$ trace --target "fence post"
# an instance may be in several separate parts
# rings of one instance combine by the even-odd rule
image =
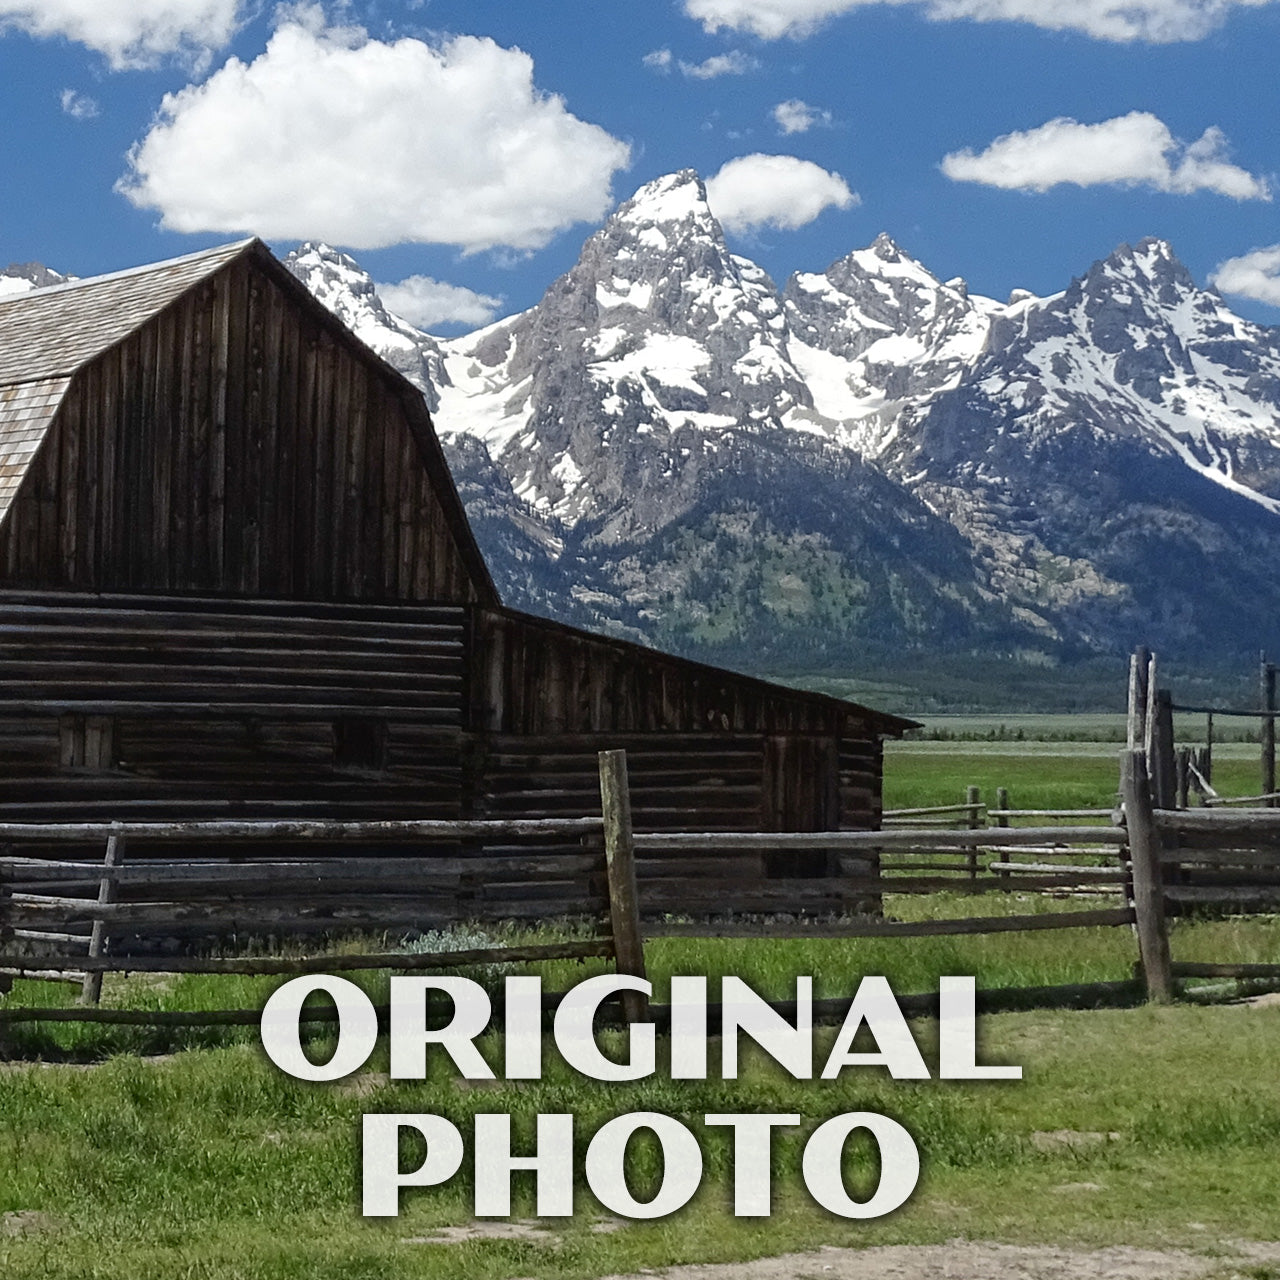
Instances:
[[[1008,789],[1004,787],[998,787],[996,794],[997,799],[996,806],[998,810],[1007,811],[1010,807],[1010,801]],[[1004,828],[1008,828],[1010,819],[1002,815],[996,818],[996,826]],[[1011,874],[1007,871],[1000,871],[1000,877],[1006,880]],[[1005,858],[1007,859],[1007,852]]]
[[[637,887],[630,799],[625,750],[599,752],[598,757],[610,912],[617,972],[642,978],[646,976]],[[647,1018],[648,1002],[641,992],[624,992],[622,996],[623,1014],[629,1023]]]
[[[1155,822],[1148,781],[1145,753],[1127,749],[1121,756],[1121,795],[1124,807],[1131,862],[1134,904],[1141,962],[1149,999],[1159,1003],[1170,1003],[1174,993],[1160,861],[1160,838]]]
[[[1270,715],[1264,715],[1261,721],[1260,737],[1261,751],[1261,793],[1268,798],[1262,802],[1266,807],[1275,807],[1275,799],[1271,797],[1275,790],[1276,775],[1275,764],[1275,721]],[[1261,657],[1260,672],[1260,708],[1264,713],[1276,711],[1276,666],[1266,661],[1265,653]]]
[[[1129,750],[1141,747],[1145,740],[1145,726],[1147,699],[1147,678],[1150,655],[1145,646],[1138,646],[1131,657],[1129,681],[1127,727],[1127,743]]]
[[[1172,695],[1168,689],[1156,690],[1154,718],[1151,735],[1151,749],[1148,755],[1148,768],[1152,799],[1155,807],[1163,809],[1177,808],[1177,786],[1172,701]]]
[[[11,887],[7,882],[7,868],[0,863],[0,950],[7,949],[7,944],[12,940]],[[12,978],[0,974],[0,994],[7,993],[12,986]]]
[[[104,973],[91,971],[85,974],[79,999],[80,1005],[97,1005],[100,1001]],[[103,860],[104,872],[117,866],[123,857],[125,849],[125,837],[113,833],[108,838]],[[99,918],[93,921],[88,947],[88,957],[96,959],[102,955],[107,934],[106,920]],[[116,895],[116,883],[114,877],[105,874],[99,883],[98,903],[104,905],[112,903]]]
[[[1176,807],[1181,810],[1188,808],[1189,802],[1190,778],[1190,771],[1192,752],[1190,748],[1177,748],[1176,757]]]
[[[981,795],[979,787],[975,785],[969,785],[966,789],[966,803],[968,810],[967,816],[969,829],[978,829],[983,825],[979,811],[981,806]],[[976,846],[971,846],[968,851],[967,862],[969,876],[971,880],[976,880],[978,872],[978,850]]]

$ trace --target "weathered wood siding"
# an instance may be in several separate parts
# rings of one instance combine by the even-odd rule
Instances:
[[[222,816],[457,817],[460,812],[465,619],[460,608],[348,606],[170,598],[56,596],[2,592],[0,601],[0,812],[13,819],[52,820]],[[344,763],[336,747],[344,728],[377,740],[381,761]],[[73,747],[93,734],[87,755]]]
[[[440,497],[450,480],[430,474],[426,459],[439,455],[424,408],[404,382],[388,375],[331,321],[247,255],[206,280],[79,372],[0,530],[0,569],[5,585],[108,591],[183,591],[299,599],[463,602],[486,597]]]
[[[512,611],[474,609],[469,708],[476,776],[476,816],[555,815],[594,810],[598,803],[596,751],[620,746],[628,751],[634,821],[638,830],[815,830],[875,827],[879,820],[880,727],[873,716],[829,698],[792,691],[618,641],[587,635]],[[805,867],[769,866],[772,874],[823,874],[824,857],[804,858]]]

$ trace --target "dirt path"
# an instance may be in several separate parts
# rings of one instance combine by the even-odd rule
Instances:
[[[601,1280],[760,1280],[1197,1280],[1239,1278],[1246,1280],[1271,1274],[1280,1279],[1280,1243],[1231,1242],[1211,1257],[1180,1250],[1150,1250],[1124,1246],[1093,1250],[956,1241],[944,1245],[879,1247],[860,1250],[827,1247],[816,1251],[734,1264],[698,1264],[647,1271],[635,1277],[610,1276]]]

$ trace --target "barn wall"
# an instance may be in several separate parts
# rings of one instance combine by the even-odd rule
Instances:
[[[392,608],[153,598],[95,598],[0,593],[0,813],[11,819],[51,820],[226,816],[383,818],[459,816],[462,792],[463,613],[453,608]],[[339,737],[348,738],[348,759],[340,757]]]
[[[474,609],[469,709],[478,781],[473,800],[477,816],[508,816],[521,809],[531,817],[592,810],[599,805],[596,752],[620,746],[628,751],[634,823],[640,830],[822,830],[871,828],[879,824],[880,725],[845,705],[582,633],[511,611]],[[813,875],[821,855],[799,870]],[[779,863],[772,871],[787,875],[796,869]]]
[[[249,256],[200,283],[129,338],[80,371],[0,530],[0,568],[5,585],[119,591],[186,591],[323,600],[470,601],[478,596],[401,397],[404,389],[339,335],[333,323],[292,298]]]

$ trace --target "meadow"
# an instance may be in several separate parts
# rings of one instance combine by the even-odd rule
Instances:
[[[663,1067],[649,1080],[604,1086],[571,1072],[550,1050],[541,1081],[467,1083],[438,1058],[425,1081],[390,1081],[382,1055],[353,1077],[327,1085],[286,1077],[260,1051],[255,1028],[148,1031],[140,1028],[10,1027],[10,1049],[22,1059],[0,1065],[0,1275],[68,1280],[126,1276],[133,1280],[410,1280],[414,1277],[579,1280],[693,1261],[737,1260],[814,1246],[988,1240],[1087,1245],[1175,1245],[1210,1256],[1233,1240],[1280,1238],[1280,1077],[1275,1070],[1280,1004],[1230,1001],[1220,989],[1174,1005],[998,1013],[981,1019],[981,1060],[1023,1065],[1022,1081],[893,1081],[878,1067],[847,1068],[835,1081],[797,1080],[749,1048],[741,1079],[672,1082]],[[652,1223],[613,1220],[580,1186],[573,1218],[535,1220],[531,1176],[517,1176],[516,1222],[475,1236],[470,1201],[471,1156],[450,1185],[405,1193],[399,1219],[372,1221],[359,1216],[359,1118],[372,1110],[445,1114],[466,1134],[476,1112],[513,1113],[517,1142],[531,1142],[534,1114],[572,1112],[578,1157],[600,1123],[625,1111],[656,1111],[680,1117],[696,1131],[706,1112],[798,1112],[804,1123],[775,1140],[773,1214],[767,1219],[733,1218],[731,1148],[723,1131],[706,1130],[703,1189],[685,1209]],[[974,974],[983,988],[1124,979],[1136,954],[1128,928],[908,940],[656,939],[646,949],[659,1000],[672,974],[738,975],[777,999],[793,996],[795,974],[812,974],[818,996],[849,995],[862,974],[885,973],[899,992],[929,992],[942,974]],[[954,803],[967,785],[1007,786],[1017,807],[1107,805],[1115,799],[1115,742],[925,740],[893,746],[885,762],[888,805]],[[832,1216],[811,1201],[798,1174],[803,1139],[823,1118],[858,1109],[888,1114],[908,1128],[922,1153],[922,1181],[909,1203],[886,1218],[860,1224]],[[203,1009],[261,1004],[270,979],[109,977],[104,1004]],[[1280,955],[1280,918],[1179,920],[1173,947],[1177,959],[1273,961]],[[967,907],[958,894],[890,902],[893,914],[953,914]],[[539,966],[548,989],[562,989],[604,966],[563,962]],[[1237,760],[1224,748],[1221,766],[1248,792],[1256,775],[1255,749],[1243,743]],[[71,989],[20,982],[6,1003],[71,1001]],[[652,1150],[636,1147],[633,1191],[643,1196],[658,1174]],[[846,1161],[851,1188],[869,1186],[874,1159],[856,1144]],[[912,1024],[927,1061],[933,1063],[933,1022]],[[1048,903],[1011,894],[1006,909],[1023,913]],[[497,1032],[480,1041],[490,1062],[502,1061]],[[1258,1264],[1250,1280],[1275,1280],[1280,1273]],[[836,1032],[818,1031],[819,1062]],[[444,1227],[460,1228],[457,1243],[439,1242]],[[317,1030],[314,1053],[327,1053],[326,1032]],[[620,1032],[604,1032],[606,1044],[620,1050]],[[492,987],[502,972],[473,974]],[[381,978],[363,978],[376,998]]]

